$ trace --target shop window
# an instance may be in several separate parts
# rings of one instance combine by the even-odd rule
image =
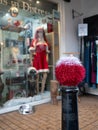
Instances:
[[[60,15],[57,9],[58,5],[54,3],[44,0],[45,1],[41,0],[40,4],[32,3],[25,1],[21,1],[20,3],[16,1],[8,1],[8,3],[1,3],[0,5],[0,9],[1,7],[3,11],[0,14],[0,27],[1,25],[0,34],[0,58],[1,82],[3,85],[2,90],[0,94],[0,102],[1,108],[6,107],[10,107],[14,105],[19,105],[26,102],[22,102],[21,99],[22,98],[29,100],[30,103],[31,101],[27,98],[32,97],[32,101],[35,101],[42,100],[50,97],[50,80],[51,80],[55,79],[54,70],[56,61],[58,60],[59,56],[59,31],[58,27],[60,23],[60,19],[54,19],[53,12],[54,9],[58,15],[59,14]],[[49,67],[49,71],[45,84],[45,88],[43,94],[39,94],[41,93],[42,81],[42,74],[40,74],[39,80],[40,78],[39,84],[40,88],[39,93],[37,93],[36,86],[36,72],[37,74],[36,70],[33,70],[29,71],[33,76],[28,74],[28,69],[31,65],[30,60],[30,53],[29,49],[31,45],[31,43],[34,38],[36,30],[37,27],[41,27],[45,30],[46,38],[49,44],[50,53],[49,54],[49,61],[48,63]],[[19,12],[14,12],[12,9],[12,5],[19,10],[17,11]],[[12,104],[8,103],[8,101],[13,100],[11,99],[15,99]],[[12,13],[18,13],[15,17]],[[21,100],[18,102],[16,101],[17,98]]]

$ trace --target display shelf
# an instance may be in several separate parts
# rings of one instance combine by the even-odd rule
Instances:
[[[26,80],[25,76],[21,77],[23,76],[20,77],[15,77],[11,78],[10,76],[10,78],[6,78],[6,85],[20,85],[22,83],[23,84],[25,80],[26,82]]]
[[[15,25],[5,25],[7,26],[2,26],[1,29],[7,31],[16,32],[20,33],[21,31],[25,31],[26,29],[26,28],[14,26]]]
[[[29,64],[29,54],[27,52],[28,47],[26,43],[25,45],[26,39],[26,34],[24,38],[21,37],[21,40],[19,40],[20,36],[19,33],[23,31],[25,35],[26,29],[24,28],[11,25],[6,25],[8,26],[3,26],[1,27],[2,41],[4,43],[1,50],[1,68],[4,72],[4,75],[2,77],[4,84],[5,96],[8,95],[7,99],[9,100],[13,98],[18,91],[22,90],[22,88],[26,91],[26,95],[28,95],[28,80],[27,71]],[[15,88],[15,92],[14,90]]]

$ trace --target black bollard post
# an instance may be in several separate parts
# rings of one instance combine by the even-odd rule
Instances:
[[[78,92],[78,88],[76,87],[63,87],[61,88],[62,94],[62,130],[79,130],[78,115],[78,106],[77,102]]]

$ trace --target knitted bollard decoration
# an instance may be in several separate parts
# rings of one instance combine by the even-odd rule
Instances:
[[[75,87],[76,86],[84,79],[85,75],[85,69],[84,67],[78,58],[71,55],[72,56],[64,57],[61,58],[57,61],[55,69],[55,74],[56,78],[60,84],[60,85],[69,86]]]
[[[85,69],[82,64],[78,58],[71,55],[67,57],[63,57],[58,60],[56,64],[55,70],[55,74],[56,78],[60,84],[62,93],[62,130],[79,130],[78,119],[78,110],[77,99],[78,89],[77,85],[84,79],[85,75]]]

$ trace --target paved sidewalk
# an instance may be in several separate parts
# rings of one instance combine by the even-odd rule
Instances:
[[[36,110],[35,113],[30,114],[26,115],[22,115],[17,111],[0,115],[0,130],[61,130],[61,101],[59,101],[58,105],[53,105],[50,103],[45,104],[41,105],[35,107]],[[98,96],[86,95],[84,96],[82,96],[81,99],[80,103],[78,103],[79,117],[79,128],[82,130],[98,130]]]

